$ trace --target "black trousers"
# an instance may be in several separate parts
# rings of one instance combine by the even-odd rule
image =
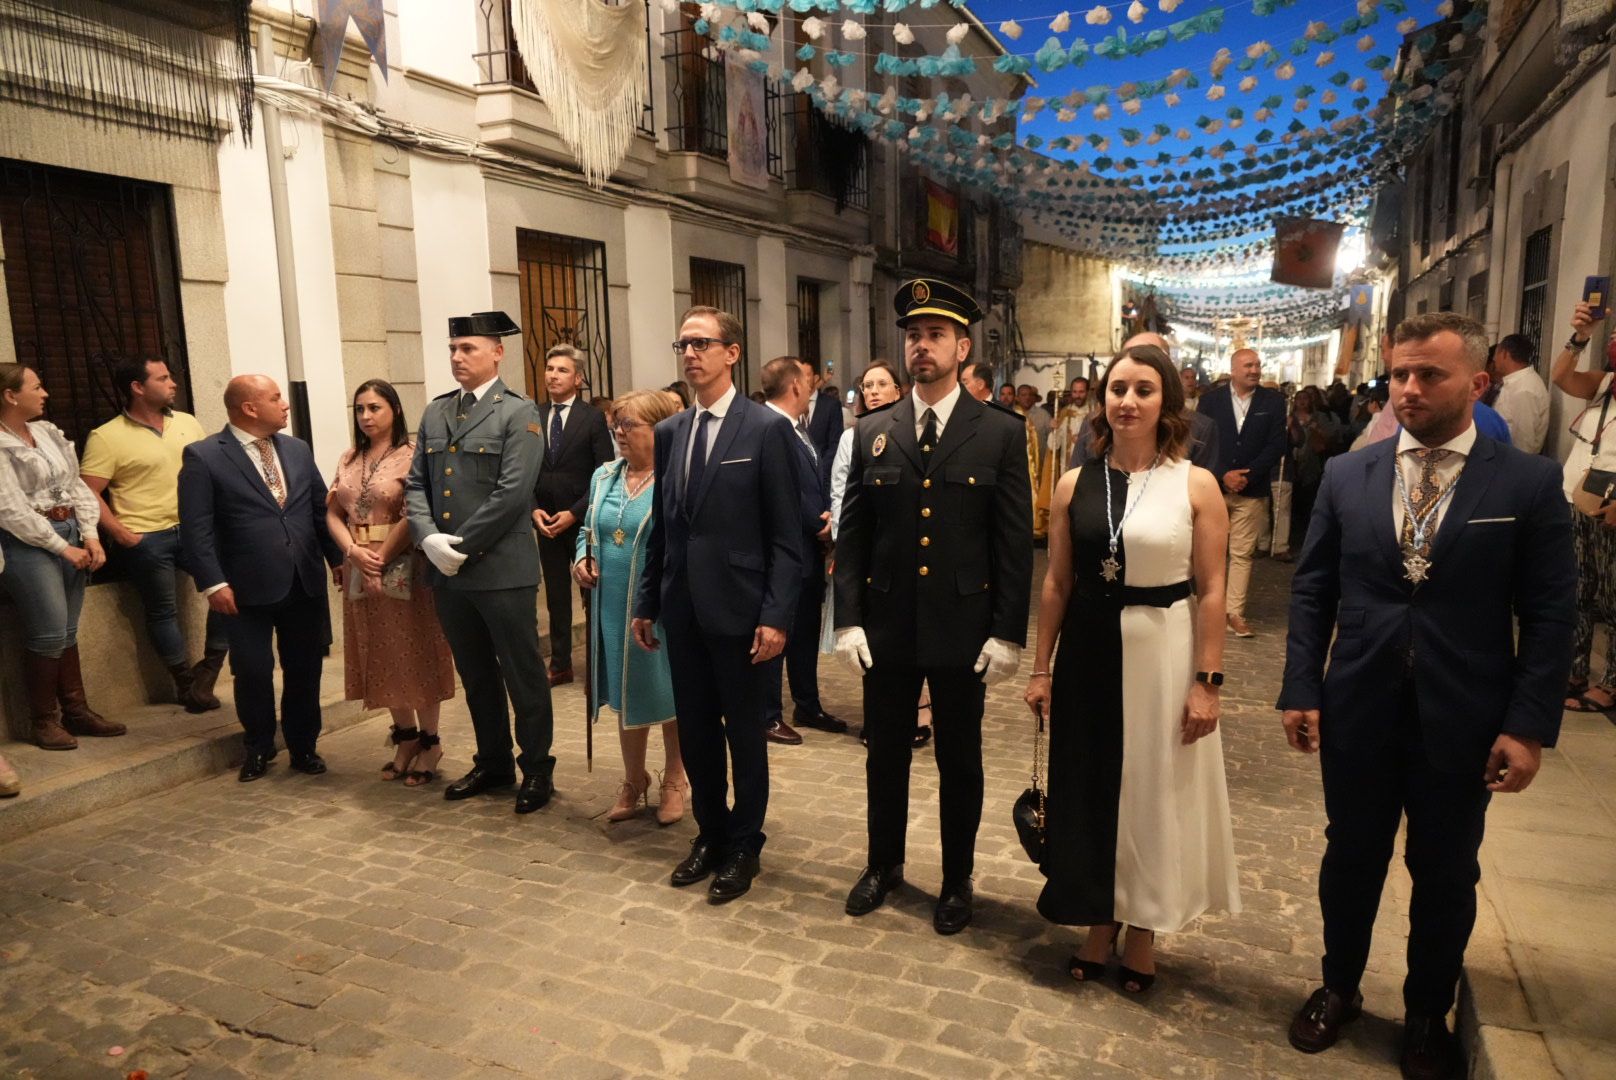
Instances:
[[[764,712],[765,684],[772,669],[778,686],[778,669],[772,664],[753,665],[750,656],[752,638],[706,634],[691,615],[674,615],[664,609],[661,640],[669,655],[681,753],[691,785],[691,801],[700,836],[727,852],[760,853],[767,838],[763,830],[769,794],[769,776]],[[732,772],[734,785],[733,808],[729,799],[729,776]]]
[[[237,716],[244,729],[244,742],[248,750],[268,755],[275,752],[276,716],[274,673],[277,649],[283,678],[280,706],[280,724],[286,746],[293,755],[313,754],[321,728],[320,686],[324,657],[331,640],[329,611],[325,595],[309,595],[296,580],[287,596],[272,605],[238,606],[238,615],[225,618]]]
[[[820,622],[826,587],[822,560],[816,560],[819,565],[816,573],[804,581],[792,627],[781,655],[768,664],[765,710],[765,721],[771,725],[783,717],[782,673],[789,682],[791,696],[795,705],[805,711],[816,713],[821,709],[818,681]]]
[[[970,669],[897,667],[878,664],[864,675],[864,730],[868,744],[866,764],[869,866],[885,869],[904,863],[912,746],[922,681],[930,684],[939,783],[943,878],[946,884],[969,879],[974,869],[974,844],[981,817],[984,787],[981,726],[986,691],[981,676]]]
[[[571,575],[579,527],[575,526],[553,538],[537,535],[550,632],[550,667],[554,670],[572,670],[572,623],[574,582]]]
[[[1483,782],[1481,765],[1461,773],[1442,772],[1431,766],[1422,744],[1418,710],[1412,693],[1404,693],[1396,740],[1376,756],[1351,746],[1331,745],[1325,720],[1321,762],[1327,817],[1327,843],[1320,874],[1320,898],[1324,924],[1323,984],[1348,998],[1356,991],[1368,958],[1375,919],[1401,817],[1407,816],[1405,861],[1412,880],[1404,1003],[1408,1014],[1442,1017],[1453,1006],[1464,954],[1476,915],[1475,888],[1480,876],[1478,857],[1490,795]]]
[[[510,773],[518,764],[525,776],[550,776],[556,760],[550,755],[553,732],[553,717],[549,685],[539,647],[536,611],[536,585],[501,590],[459,591],[441,587],[434,590],[436,610],[463,685],[477,744],[475,763],[497,773]],[[515,711],[514,737],[520,753],[513,761],[511,710]]]

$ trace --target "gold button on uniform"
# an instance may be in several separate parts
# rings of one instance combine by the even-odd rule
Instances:
[[[874,482],[874,486],[882,486],[883,481],[877,477]]]
[[[970,476],[968,479],[968,484],[973,485],[977,482],[974,476]]]
[[[931,542],[929,537],[922,537],[920,540],[920,544],[923,548],[929,546]]]
[[[932,482],[931,478],[925,478],[922,483],[922,487],[928,489],[932,486]]]
[[[873,584],[873,577],[865,577],[866,584]]]
[[[932,516],[932,512],[931,508],[927,507],[921,509],[921,516],[924,518],[928,518]]]
[[[444,469],[444,475],[447,476],[453,475],[453,468],[449,467]]]
[[[441,519],[447,520],[451,518],[451,513],[446,511],[441,514]]]
[[[445,489],[443,493],[444,497],[452,497],[452,490]]]
[[[922,576],[929,576],[929,567],[925,566],[921,566],[919,569],[919,574]]]
[[[451,446],[448,450],[452,453],[457,453],[459,449],[455,446]]]

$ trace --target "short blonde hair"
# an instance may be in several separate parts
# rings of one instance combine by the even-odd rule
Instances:
[[[633,390],[615,399],[613,406],[613,416],[621,416],[625,414],[634,419],[653,426],[684,408],[680,400],[673,392],[659,390]]]

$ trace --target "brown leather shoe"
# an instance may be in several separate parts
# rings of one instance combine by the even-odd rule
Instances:
[[[109,721],[88,706],[80,668],[78,645],[63,650],[58,669],[58,694],[62,711],[62,725],[73,735],[91,737],[115,737],[127,734],[127,726],[121,723]]]
[[[43,749],[55,751],[72,750],[78,748],[78,742],[62,725],[57,696],[59,682],[60,658],[46,656],[24,650],[24,667],[26,690],[29,704],[32,740]]]
[[[782,719],[774,722],[765,732],[766,737],[769,741],[787,745],[800,745],[803,741],[803,736]]]
[[[221,708],[221,703],[214,691],[215,684],[228,654],[226,650],[206,650],[202,658],[191,669],[192,682],[188,695],[179,702],[190,712],[198,713]]]
[[[553,687],[572,683],[574,680],[574,674],[572,668],[557,670],[553,669],[549,671],[548,676],[549,685]]]
[[[1318,1053],[1330,1048],[1338,1040],[1341,1027],[1362,1014],[1362,994],[1356,992],[1350,1000],[1322,986],[1312,994],[1293,1020],[1289,1029],[1289,1041],[1294,1048],[1305,1053]]]
[[[1448,1029],[1444,1018],[1409,1015],[1406,1019],[1400,1062],[1402,1076],[1408,1080],[1444,1080],[1461,1075],[1462,1056],[1454,1036]]]

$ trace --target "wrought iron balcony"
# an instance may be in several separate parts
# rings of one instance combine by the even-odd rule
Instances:
[[[816,192],[835,200],[837,213],[847,207],[867,211],[869,204],[868,175],[868,142],[862,134],[838,124],[826,117],[806,95],[798,94],[793,100],[792,115],[794,166],[788,178],[789,189]]]
[[[668,66],[669,124],[667,129],[672,150],[695,152],[725,160],[728,154],[728,85],[724,57],[706,36],[695,33],[690,12],[685,8],[675,29],[664,31],[664,60]],[[777,179],[784,179],[782,146],[783,108],[782,94],[765,82],[765,119],[768,174]]]

